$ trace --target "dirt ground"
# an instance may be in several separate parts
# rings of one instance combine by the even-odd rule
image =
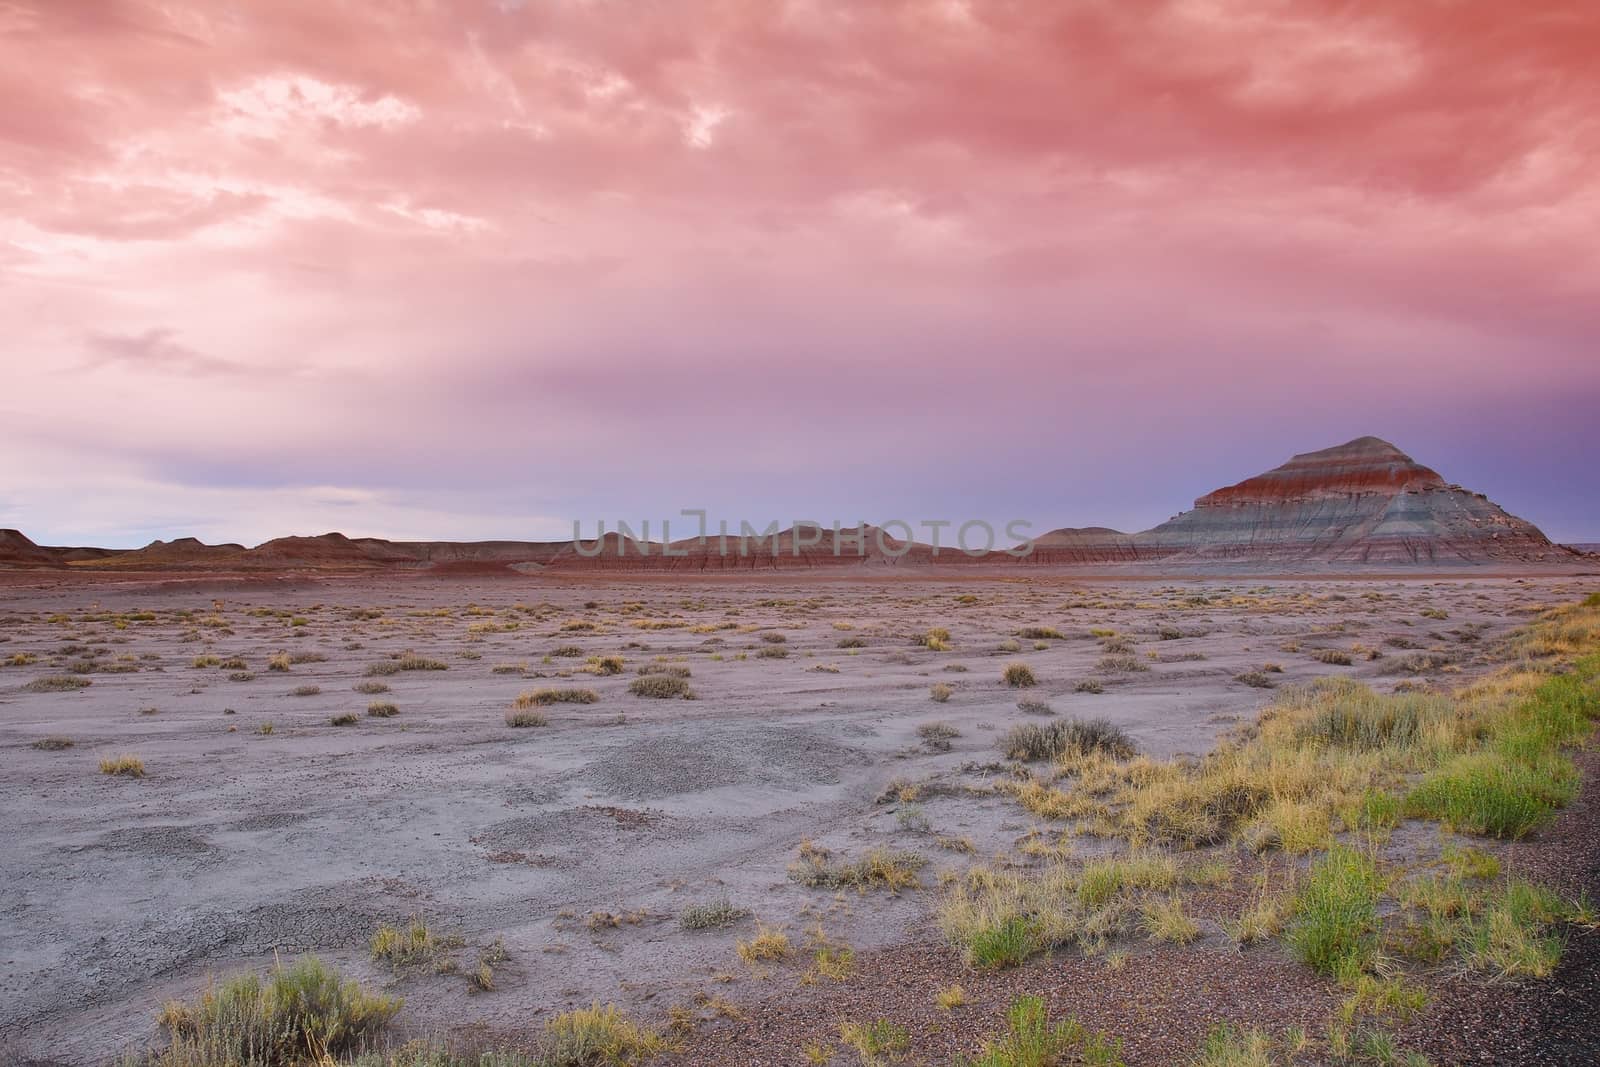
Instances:
[[[966,792],[999,772],[997,738],[1012,725],[1053,713],[1112,719],[1153,756],[1206,752],[1222,730],[1252,716],[1272,693],[1235,679],[1273,663],[1272,685],[1342,674],[1375,685],[1453,683],[1482,665],[1483,650],[1542,606],[1583,596],[1593,578],[1102,581],[1033,575],[1000,579],[488,580],[375,579],[233,584],[140,581],[0,586],[0,759],[4,760],[0,860],[0,1048],[44,1062],[86,1064],[156,1040],[155,1013],[166,999],[193,995],[211,976],[312,950],[352,975],[405,996],[402,1024],[422,1034],[525,1031],[556,1011],[605,1000],[650,1017],[705,990],[735,1003],[771,999],[774,978],[735,957],[758,920],[798,933],[815,923],[864,954],[929,941],[929,891],[843,895],[799,886],[785,875],[803,838],[851,857],[877,846],[920,851],[931,861],[921,881],[1016,848],[1034,822],[1009,799]],[[461,938],[458,973],[397,973],[368,957],[376,927],[416,917]],[[513,730],[503,716],[519,693],[544,687],[593,689],[597,702],[544,706],[549,725]],[[649,699],[628,692],[641,667],[687,668],[695,699]],[[683,907],[724,898],[752,915],[724,930],[684,931]],[[506,952],[490,991],[475,991],[462,973],[497,943]],[[1143,671],[1110,666],[1093,630],[1116,630]],[[895,778],[923,783],[914,814],[882,795]],[[127,754],[143,759],[144,778],[100,774],[99,760]],[[947,752],[930,749],[916,728],[938,720],[959,730]],[[368,676],[407,651],[446,666]],[[1013,690],[1000,677],[1009,663],[1027,663],[1039,685]],[[27,684],[63,675],[92,683],[72,691],[30,691]],[[589,674],[587,656],[622,656],[620,674]],[[950,631],[948,651],[914,641],[935,626]],[[937,838],[971,838],[973,854],[937,847]],[[1324,648],[1351,652],[1347,667],[1314,658]],[[393,702],[395,717],[365,715],[369,701]],[[1018,637],[1024,627],[1054,627],[1060,638]],[[360,683],[385,683],[389,693],[360,694]],[[64,749],[33,747],[50,737],[72,740]],[[270,670],[279,652],[299,662]]]

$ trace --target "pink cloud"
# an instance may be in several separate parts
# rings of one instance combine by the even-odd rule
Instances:
[[[1508,6],[1269,0],[707,2],[629,7],[577,1],[387,5],[28,0],[0,7],[0,310],[29,397],[11,425],[56,427],[90,450],[149,444],[148,473],[182,479],[181,453],[201,430],[228,438],[211,449],[245,472],[292,450],[296,471],[371,485],[402,467],[439,482],[476,463],[485,481],[540,480],[524,457],[557,456],[567,471],[607,471],[623,497],[671,475],[695,493],[751,491],[689,474],[711,449],[778,457],[789,472],[887,447],[943,456],[952,435],[1023,466],[1042,449],[1072,455],[1118,433],[1155,458],[1207,410],[1248,411],[1276,454],[1313,405],[1330,433],[1356,409],[1424,425],[1441,407],[1593,399],[1600,385],[1588,341],[1599,329],[1600,15],[1588,0],[1539,0]],[[75,377],[87,346],[116,372]]]

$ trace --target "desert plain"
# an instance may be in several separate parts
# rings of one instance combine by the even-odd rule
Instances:
[[[1184,937],[1163,937],[1147,917],[1089,947],[1046,952],[1011,970],[975,970],[940,926],[940,899],[977,867],[1024,872],[1127,854],[1127,844],[1021,799],[1030,764],[1005,750],[1014,728],[1102,719],[1151,760],[1198,760],[1282,694],[1333,675],[1378,691],[1447,692],[1503,664],[1509,639],[1551,606],[1579,601],[1596,587],[1588,576],[1098,580],[1042,573],[1019,576],[497,579],[16,578],[0,588],[0,738],[6,794],[0,832],[0,1049],[19,1062],[89,1065],[161,1045],[156,1019],[164,1002],[192,999],[219,977],[310,954],[403,1001],[392,1034],[513,1047],[559,1012],[607,1003],[674,1036],[663,1063],[876,1063],[846,1025],[900,1017],[884,1057],[950,1063],[1003,1025],[1008,997],[1030,991],[1120,1040],[1127,1062],[1181,1062],[1220,1024],[1319,1034],[1338,1006],[1337,987],[1296,965],[1282,943],[1242,944],[1233,921],[1263,860],[1235,842],[1205,850]],[[1398,865],[1436,862],[1456,836],[1407,820],[1382,845]],[[373,940],[381,929],[428,931],[413,958],[380,957]],[[1505,856],[1529,845],[1474,838],[1461,846]],[[1448,1048],[1452,1036],[1412,1022],[1419,1045]],[[1307,855],[1267,849],[1267,863],[1304,867]],[[954,985],[969,1003],[935,1008],[935,994]],[[101,773],[123,756],[139,761],[140,773]],[[763,935],[782,935],[782,950],[761,952]]]

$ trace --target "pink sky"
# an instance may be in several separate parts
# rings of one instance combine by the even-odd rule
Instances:
[[[1565,539],[1600,541],[1600,12],[1594,0],[1471,3],[1436,0],[777,0],[473,0],[364,4],[313,0],[0,0],[0,299],[8,389],[0,397],[0,522],[49,543],[137,544],[182,534],[242,541],[327,530],[395,537],[567,537],[573,519],[661,517],[692,506],[735,520],[988,518],[1143,528],[1291,454],[1374,433]]]

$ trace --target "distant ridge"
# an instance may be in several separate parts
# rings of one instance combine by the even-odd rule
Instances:
[[[1287,571],[1365,568],[1470,567],[1600,569],[1600,557],[1553,543],[1536,527],[1424,466],[1387,441],[1368,435],[1333,447],[1294,456],[1282,465],[1199,497],[1192,508],[1149,530],[1131,534],[1104,527],[1064,528],[1040,535],[1025,557],[998,550],[974,557],[955,549],[896,539],[882,530],[783,529],[770,539],[750,541],[690,538],[666,544],[630,540],[612,532],[583,543],[504,541],[391,541],[332,533],[276,538],[251,549],[237,544],[207,545],[188,537],[129,550],[44,548],[16,530],[0,530],[0,566],[83,570],[412,571],[447,574],[628,572],[725,573],[879,567],[1088,567],[1135,572],[1157,567],[1177,572],[1258,568]]]

